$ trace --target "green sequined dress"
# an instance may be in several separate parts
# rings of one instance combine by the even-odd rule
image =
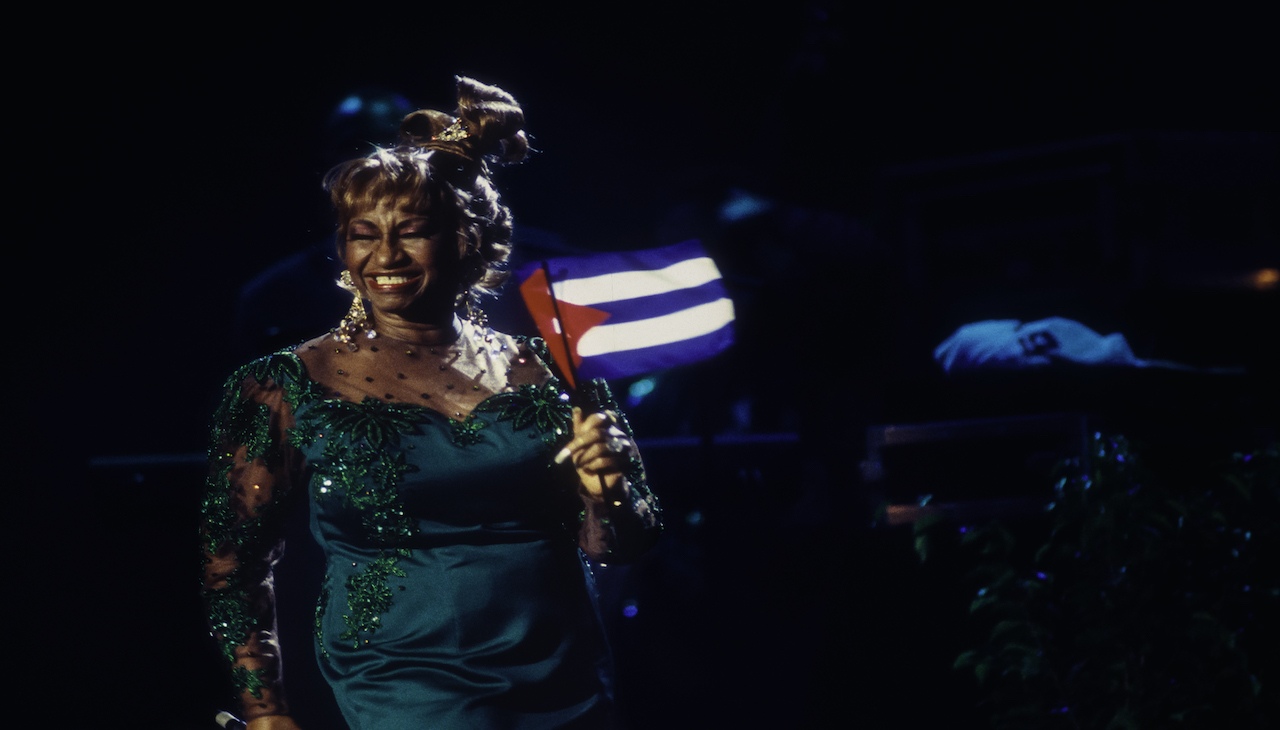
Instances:
[[[326,337],[252,363],[233,375],[215,423],[205,515],[205,592],[211,623],[230,664],[248,717],[285,713],[271,591],[271,568],[279,552],[278,528],[283,511],[304,501],[310,505],[312,533],[324,549],[328,564],[315,619],[317,660],[353,730],[484,728],[596,728],[608,725],[608,706],[597,671],[605,650],[583,558],[622,563],[649,546],[660,528],[656,504],[635,459],[625,481],[601,503],[579,495],[573,470],[551,463],[571,433],[571,408],[537,341],[525,342],[468,324],[457,344],[444,348],[417,347],[384,339],[363,342],[356,353]]]

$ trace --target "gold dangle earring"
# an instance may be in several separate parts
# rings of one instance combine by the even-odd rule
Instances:
[[[487,316],[480,305],[481,297],[480,290],[475,287],[484,276],[485,264],[478,252],[471,259],[470,270],[463,278],[464,282],[473,282],[469,285],[465,284],[457,296],[455,311],[460,311],[463,317],[469,320],[476,327],[482,329],[488,326]]]
[[[469,271],[463,275],[463,287],[455,299],[455,311],[478,328],[482,329],[488,325],[487,316],[480,306],[480,295],[473,284],[483,278],[484,263],[480,256],[479,252],[468,245],[468,250]],[[474,283],[470,285],[465,284],[469,281]]]
[[[455,302],[455,309],[463,319],[469,321],[478,328],[484,328],[488,324],[487,316],[479,304],[478,297],[467,289],[457,295]]]
[[[335,340],[346,345],[350,351],[355,352],[359,350],[359,346],[353,338],[361,332],[365,332],[367,337],[373,338],[378,335],[370,326],[360,293],[355,285],[349,270],[343,270],[336,284],[353,295],[353,301],[346,316],[341,320],[337,327],[331,330],[331,334]]]

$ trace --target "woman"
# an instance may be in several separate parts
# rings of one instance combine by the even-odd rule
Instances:
[[[517,162],[527,151],[522,112],[510,94],[460,77],[457,117],[429,110],[412,113],[402,123],[403,145],[338,166],[325,181],[337,210],[344,285],[356,294],[351,313],[329,334],[251,364],[232,377],[215,423],[205,515],[205,593],[213,628],[231,665],[250,729],[293,728],[282,688],[271,584],[281,512],[293,502],[310,503],[312,532],[326,552],[327,572],[316,613],[318,661],[351,728],[569,728],[607,726],[608,706],[597,673],[605,648],[580,554],[601,561],[623,561],[649,545],[660,525],[626,421],[608,407],[605,388],[583,409],[572,405],[538,340],[524,341],[489,329],[473,314],[476,297],[500,284],[511,231],[510,217],[489,180],[489,161]]]

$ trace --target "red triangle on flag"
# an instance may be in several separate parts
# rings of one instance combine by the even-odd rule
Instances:
[[[547,280],[546,269],[538,268],[520,286],[520,291],[533,318],[554,359],[562,365],[561,369],[571,388],[576,388],[575,373],[583,358],[577,353],[577,343],[588,330],[602,323],[610,317],[609,313],[602,310],[555,300]],[[566,339],[572,352],[567,354],[565,345]],[[563,336],[557,322],[564,328]]]

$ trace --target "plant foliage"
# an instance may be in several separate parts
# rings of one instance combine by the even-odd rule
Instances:
[[[1125,438],[1095,435],[1088,463],[1063,463],[1055,476],[1055,500],[1050,506],[1049,533],[1029,566],[1018,566],[1011,533],[998,522],[965,531],[961,542],[977,553],[971,615],[991,628],[983,645],[958,656],[954,667],[971,672],[982,688],[995,728],[1280,728],[1277,698],[1280,683],[1275,642],[1280,590],[1280,489],[1277,485],[1280,463],[1276,447],[1249,455],[1236,454],[1213,483],[1196,483],[1175,469],[1154,475],[1131,450]]]

